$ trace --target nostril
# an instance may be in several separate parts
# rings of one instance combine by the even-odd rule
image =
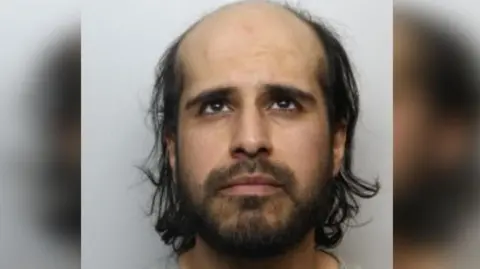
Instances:
[[[264,147],[258,148],[253,150],[249,150],[243,147],[238,147],[232,151],[232,156],[236,159],[243,159],[241,158],[253,159],[261,157],[268,157],[270,154],[270,150]]]

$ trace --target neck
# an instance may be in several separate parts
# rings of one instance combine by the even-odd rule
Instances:
[[[212,249],[199,238],[196,239],[195,247],[191,250],[181,255],[179,259],[179,264],[181,269],[238,269],[242,268],[257,269],[315,269],[319,268],[324,269],[335,269],[339,268],[337,260],[329,254],[314,249],[313,231],[301,244],[284,255],[263,260],[249,260],[240,258],[228,257],[221,255]]]
[[[446,254],[444,250],[440,247],[435,245],[431,245],[415,243],[410,242],[410,244],[404,241],[400,242],[397,242],[401,240],[395,240],[394,251],[394,269],[408,269],[412,268],[421,269],[438,269],[447,268]]]

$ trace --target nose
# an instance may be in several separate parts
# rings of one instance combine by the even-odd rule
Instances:
[[[272,147],[267,120],[261,112],[256,109],[250,109],[248,110],[244,110],[238,117],[232,130],[233,134],[230,150],[231,154],[234,159],[264,157],[268,157],[272,151]]]

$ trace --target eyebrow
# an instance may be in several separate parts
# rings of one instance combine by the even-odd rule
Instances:
[[[281,84],[266,84],[262,87],[264,87],[267,93],[273,96],[290,96],[310,104],[316,104],[317,102],[315,96],[311,93],[304,90],[302,90],[294,86]]]
[[[227,98],[233,94],[236,89],[236,87],[230,86],[223,86],[221,87],[217,87],[208,89],[203,91],[199,94],[187,100],[186,104],[185,105],[185,109],[187,110],[191,108],[200,104],[207,103],[214,100],[223,99]]]
[[[200,104],[206,103],[220,99],[225,99],[234,94],[234,92],[238,90],[238,87],[232,86],[223,86],[219,87],[215,87],[204,90],[200,93],[192,98],[188,99],[185,105],[185,110],[189,109]],[[263,84],[261,89],[264,89],[265,93],[274,96],[290,96],[311,104],[315,104],[317,103],[316,99],[313,94],[306,91],[298,88],[294,86],[283,84],[270,84]]]

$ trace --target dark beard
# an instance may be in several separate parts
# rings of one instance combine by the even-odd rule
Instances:
[[[219,233],[217,224],[213,222],[206,212],[200,212],[195,215],[198,220],[198,235],[213,249],[222,254],[233,257],[255,260],[268,258],[282,255],[293,248],[298,245],[315,226],[315,217],[326,214],[314,208],[319,208],[319,203],[314,202],[311,204],[299,205],[289,218],[288,223],[283,227],[267,229],[261,224],[263,220],[260,212],[251,214],[259,214],[259,216],[252,217],[249,223],[227,233]],[[241,202],[242,210],[257,210],[264,203],[263,198],[257,197],[245,197]]]
[[[228,169],[211,173],[206,181],[205,190],[206,196],[201,204],[197,204],[193,202],[186,186],[179,184],[178,189],[183,201],[182,206],[195,228],[196,234],[208,245],[220,254],[231,257],[254,260],[267,258],[282,255],[296,246],[317,226],[324,223],[330,208],[324,204],[328,194],[329,188],[324,185],[334,180],[326,174],[331,172],[332,166],[330,162],[324,171],[324,175],[320,176],[315,186],[310,193],[303,194],[299,199],[294,192],[296,181],[292,172],[286,167],[260,159],[236,164]],[[287,194],[294,204],[294,208],[283,225],[272,227],[267,225],[261,208],[271,200],[278,198],[273,195],[265,197],[259,196],[229,197],[226,203],[235,203],[240,218],[234,229],[220,231],[219,220],[212,216],[210,204],[213,199],[218,198],[217,187],[236,174],[246,172],[261,172],[269,174],[279,181],[284,184],[284,191],[281,195]],[[246,215],[247,220],[241,221],[242,215]]]

